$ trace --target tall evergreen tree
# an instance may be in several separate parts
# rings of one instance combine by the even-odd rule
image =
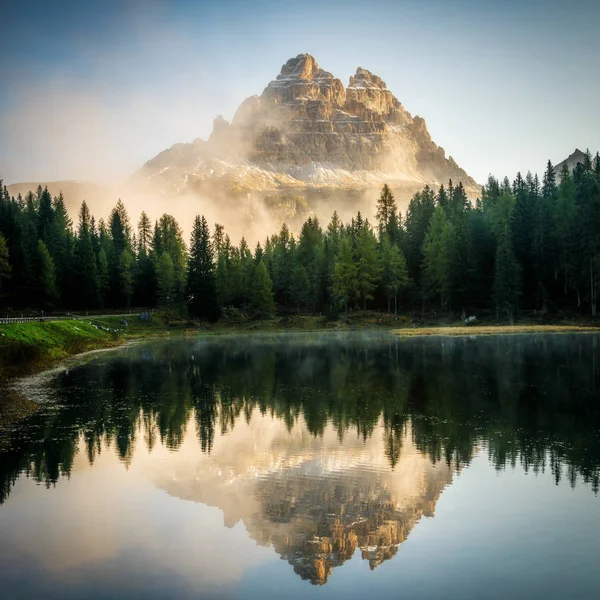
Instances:
[[[356,240],[357,287],[358,296],[363,301],[363,308],[366,312],[367,300],[373,299],[373,294],[379,282],[379,278],[381,270],[377,248],[377,243],[375,237],[367,224],[359,234]]]
[[[220,315],[220,307],[218,301],[214,259],[209,227],[204,217],[197,216],[194,221],[190,245],[190,253],[188,262],[187,283],[186,293],[189,313],[196,318],[206,319],[210,321],[216,321]]]
[[[344,308],[345,314],[347,319],[349,305],[353,302],[356,297],[357,291],[357,268],[354,261],[351,242],[346,236],[341,240],[339,253],[334,266],[333,283],[333,296]]]
[[[38,240],[35,261],[34,274],[35,272],[35,281],[36,303],[38,307],[45,310],[52,309],[59,297],[54,264],[51,256],[45,244],[42,240]]]
[[[397,315],[398,299],[398,295],[409,286],[408,274],[405,260],[401,250],[390,242],[388,236],[384,236],[382,242],[382,256],[381,260],[382,264],[382,278],[388,300],[388,304],[387,308],[389,314],[391,301],[394,300],[394,314]]]
[[[509,230],[509,224],[506,223],[507,232],[499,241],[496,254],[496,262],[494,288],[495,298],[498,308],[506,311],[510,325],[514,325],[514,319],[520,292],[520,268],[515,255]]]
[[[273,287],[272,281],[270,277],[263,260],[256,267],[253,278],[252,291],[252,299],[251,304],[252,314],[257,317],[266,318],[273,316],[275,309],[275,305],[272,287]]]
[[[159,306],[164,309],[167,321],[170,319],[172,309],[174,304],[176,283],[174,265],[170,255],[167,251],[163,253],[156,263],[156,277]]]
[[[390,224],[392,219],[396,217],[397,213],[397,205],[393,194],[386,182],[383,187],[377,202],[377,212],[376,216],[379,226],[379,230],[380,238],[383,233],[390,234]]]
[[[75,279],[77,286],[73,289],[74,296],[71,300],[77,308],[95,308],[99,303],[99,290],[96,257],[94,253],[91,235],[91,216],[85,200],[82,204],[79,215],[79,221],[78,234],[75,246],[75,250],[73,270]]]
[[[9,258],[9,252],[7,243],[5,238],[0,232],[0,300],[4,295],[4,281],[9,279],[11,277],[12,269]]]

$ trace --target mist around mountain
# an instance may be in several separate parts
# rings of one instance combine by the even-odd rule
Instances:
[[[430,137],[425,120],[408,112],[380,77],[359,66],[346,87],[341,80],[323,69],[310,54],[301,54],[286,61],[275,79],[268,83],[260,95],[251,96],[242,102],[230,123],[218,115],[214,120],[213,130],[208,139],[177,143],[150,159],[126,181],[104,184],[79,181],[25,182],[8,185],[10,196],[24,196],[39,185],[47,186],[52,197],[62,194],[68,214],[75,218],[84,199],[93,215],[106,219],[117,200],[122,199],[135,219],[144,210],[153,222],[166,212],[183,224],[186,237],[190,232],[186,225],[200,212],[211,222],[224,224],[234,241],[244,237],[253,244],[275,231],[285,222],[292,232],[298,232],[306,217],[315,216],[325,223],[335,210],[342,220],[349,220],[359,211],[369,219],[374,218],[375,202],[382,184],[387,183],[395,195],[400,209],[405,211],[412,196],[428,184],[434,191],[452,180],[454,187],[460,183],[471,202],[481,195],[481,187]],[[578,150],[566,160],[572,170],[583,154]],[[563,162],[555,168],[558,175]]]
[[[68,211],[74,217],[84,199],[94,214],[105,217],[118,198],[124,201],[135,214],[145,210],[154,220],[167,211],[180,221],[188,221],[201,211],[211,222],[223,222],[236,240],[242,236],[255,241],[286,223],[295,230],[310,213],[326,220],[335,209],[346,220],[359,210],[369,217],[379,188],[386,182],[391,186],[402,206],[426,184],[436,187],[452,178],[455,185],[462,182],[469,197],[475,199],[480,187],[431,138],[424,120],[409,113],[379,77],[359,67],[345,88],[341,80],[321,68],[310,54],[301,54],[284,64],[279,75],[267,85],[261,94],[244,99],[230,124],[217,115],[209,139],[176,144],[151,159],[126,181],[107,185],[73,181],[15,183],[8,186],[10,195],[24,195],[41,183],[55,196],[62,192]]]
[[[401,189],[444,184],[450,179],[461,183],[471,193],[476,194],[479,186],[431,138],[424,120],[409,113],[387,87],[381,78],[360,66],[346,88],[338,78],[321,68],[310,54],[301,54],[283,64],[280,75],[266,86],[261,95],[247,98],[240,106],[230,124],[220,116],[215,119],[212,133],[207,141],[198,139],[189,144],[177,144],[146,163],[139,175],[179,190],[206,181],[223,181],[255,191],[281,191],[291,188],[313,192],[320,188],[371,187],[389,183],[399,194]]]

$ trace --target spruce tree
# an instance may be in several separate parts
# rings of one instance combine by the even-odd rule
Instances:
[[[0,232],[0,298],[4,297],[4,281],[9,279],[11,276],[12,268],[9,259],[9,252],[7,243],[5,238]]]
[[[100,307],[104,307],[108,296],[110,284],[110,279],[108,258],[105,250],[101,247],[98,253],[97,258],[98,291],[98,299]]]
[[[209,227],[204,217],[197,216],[194,221],[190,245],[190,252],[188,263],[186,296],[188,308],[190,315],[196,318],[205,319],[212,322],[217,320],[220,315],[220,308],[218,302],[214,260]]]
[[[309,282],[305,267],[297,262],[293,267],[290,288],[289,290],[290,298],[295,304],[297,313],[299,316],[301,307],[305,306],[308,301],[309,296],[308,291]]]
[[[253,316],[261,318],[268,318],[274,315],[275,309],[275,305],[273,293],[273,285],[263,260],[257,266],[254,273],[252,287],[252,291],[251,308]]]
[[[383,187],[377,202],[377,211],[376,216],[379,226],[379,232],[380,238],[383,233],[389,233],[390,221],[396,214],[398,210],[394,196],[386,182]]]
[[[151,258],[152,248],[152,228],[150,220],[143,210],[138,221],[137,250],[137,256],[135,293],[136,301],[139,306],[151,306],[154,295],[154,271]]]
[[[219,252],[216,271],[216,279],[217,297],[219,306],[223,308],[229,306],[232,302],[233,298],[232,291],[231,279],[230,277],[227,258],[224,252]]]
[[[135,258],[132,252],[127,248],[123,250],[119,259],[118,267],[119,297],[123,299],[126,309],[130,308],[134,290],[135,274]]]
[[[156,264],[156,276],[158,299],[159,306],[165,311],[165,315],[167,322],[170,318],[172,308],[174,303],[176,282],[174,265],[171,257],[168,252],[163,252]]]
[[[409,282],[405,259],[400,250],[396,245],[391,244],[388,237],[384,236],[382,243],[382,280],[388,300],[387,307],[389,314],[391,301],[394,300],[394,314],[397,316],[398,294],[408,287]]]
[[[356,298],[357,290],[357,267],[354,261],[351,242],[349,238],[345,237],[341,240],[339,252],[334,266],[333,281],[333,296],[344,308],[346,318],[347,318],[349,305]]]
[[[91,218],[87,204],[83,201],[79,215],[79,223],[78,234],[75,246],[75,251],[73,269],[75,280],[77,284],[73,291],[74,297],[68,299],[70,304],[77,308],[95,308],[99,303],[98,275],[97,270],[96,257],[94,253],[90,229],[91,225]]]
[[[52,309],[59,298],[59,293],[56,280],[55,267],[51,256],[45,244],[42,240],[38,240],[35,261],[35,280],[36,302],[37,306],[45,310]]]

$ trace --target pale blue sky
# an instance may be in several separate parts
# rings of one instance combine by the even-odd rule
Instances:
[[[83,179],[105,181],[127,176],[148,159],[174,143],[208,136],[217,113],[230,119],[243,98],[262,91],[288,58],[304,51],[313,54],[321,66],[341,78],[345,86],[358,65],[377,73],[410,112],[426,118],[432,138],[481,183],[489,174],[514,176],[517,170],[542,170],[547,159],[559,162],[576,148],[600,148],[600,3],[596,1],[513,0],[311,1],[170,2],[131,0],[94,2],[21,0],[2,10],[3,33],[0,37],[0,176],[8,183],[27,180]]]

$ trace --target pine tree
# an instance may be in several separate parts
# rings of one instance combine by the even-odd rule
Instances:
[[[575,202],[575,188],[573,178],[566,164],[565,164],[560,177],[560,183],[557,194],[556,213],[556,231],[558,250],[559,271],[561,275],[563,286],[563,294],[566,295],[570,289],[576,290],[578,296],[576,271],[577,267],[578,241],[577,227],[579,220],[579,209]]]
[[[357,292],[357,268],[354,261],[351,242],[347,237],[341,239],[339,253],[334,266],[333,281],[333,296],[344,308],[345,314],[347,318],[349,304],[355,299]]]
[[[308,298],[308,290],[309,282],[306,270],[301,264],[296,263],[293,268],[289,292],[290,298],[296,305],[296,309],[298,316],[300,313],[300,308],[306,305]]]
[[[519,296],[521,292],[520,284],[521,270],[516,258],[512,243],[511,235],[508,221],[505,224],[506,231],[499,241],[497,246],[494,287],[494,291],[497,307],[506,311],[511,327],[514,323],[514,317],[516,310]]]
[[[131,305],[131,300],[134,291],[135,271],[135,258],[131,251],[127,248],[122,251],[118,266],[119,290],[119,296],[124,299],[126,308],[129,309]]]
[[[163,252],[156,264],[156,276],[158,296],[159,306],[165,310],[166,318],[168,321],[170,318],[170,312],[173,306],[176,286],[174,265],[169,252]]]
[[[438,206],[435,210],[423,244],[423,275],[421,284],[423,289],[422,296],[424,300],[437,295],[440,299],[441,308],[449,301],[451,288],[452,239],[453,231],[452,226],[448,221],[442,207]]]
[[[129,258],[125,253],[129,251],[130,247],[130,232],[129,219],[125,207],[120,198],[109,216],[110,250],[108,254],[109,261],[110,283],[110,296],[113,306],[122,306],[128,302],[125,296],[125,284],[128,284],[129,273],[131,269]]]
[[[35,261],[36,294],[37,304],[40,308],[47,309],[53,308],[59,296],[54,265],[52,258],[44,242],[40,240],[38,240]]]
[[[154,270],[151,258],[152,248],[152,228],[150,220],[144,210],[140,216],[138,223],[137,248],[137,256],[135,292],[136,301],[139,306],[148,306],[152,304],[152,300],[154,296]]]
[[[216,271],[216,282],[218,303],[220,307],[226,307],[230,305],[233,299],[231,280],[229,273],[228,262],[227,258],[224,252],[219,252]]]
[[[357,290],[359,298],[363,301],[363,310],[366,311],[367,300],[373,299],[373,294],[379,282],[379,278],[381,270],[377,248],[377,242],[370,228],[367,224],[358,235],[356,239],[356,248],[355,252],[357,269]]]
[[[225,247],[225,233],[224,226],[220,224],[216,223],[215,226],[215,230],[213,236],[213,242],[214,250],[217,256],[222,252]]]
[[[109,267],[107,255],[104,248],[100,248],[97,257],[98,292],[99,306],[104,307],[109,292],[110,280]]]
[[[515,201],[512,217],[511,229],[514,233],[513,243],[516,259],[521,266],[523,275],[523,300],[525,305],[530,307],[535,305],[536,291],[537,284],[535,276],[533,254],[533,238],[532,233],[534,229],[534,216],[537,208],[533,203],[537,200],[529,194],[525,180],[521,177],[521,173],[518,173],[513,185],[513,193]]]
[[[152,253],[154,262],[158,261],[164,252],[168,252],[172,260],[174,268],[175,285],[173,295],[173,308],[177,309],[182,317],[187,309],[187,301],[185,292],[186,286],[187,262],[187,249],[183,238],[183,234],[176,220],[171,215],[162,215],[155,227],[152,246]]]
[[[90,230],[91,224],[91,217],[87,205],[84,200],[80,209],[78,235],[75,246],[75,252],[73,270],[77,286],[73,291],[77,295],[70,300],[75,306],[81,308],[92,308],[97,306],[99,302],[98,277],[96,259],[94,252]]]
[[[267,318],[272,316],[275,311],[275,304],[272,289],[273,285],[263,260],[256,267],[253,278],[251,307],[253,315],[260,318]]]
[[[193,317],[215,321],[220,317],[220,309],[218,301],[214,259],[209,228],[205,217],[197,216],[194,221],[190,245],[190,254],[188,262],[187,283],[186,293],[189,312]]]
[[[3,297],[3,282],[11,277],[12,268],[9,259],[9,252],[7,243],[5,237],[0,232],[0,298]]]
[[[425,186],[424,190],[415,194],[409,204],[406,216],[404,243],[402,249],[406,260],[410,278],[413,282],[417,283],[422,281],[421,273],[422,265],[422,249],[425,236],[435,209],[435,196],[429,186]]]
[[[70,303],[70,299],[73,290],[77,289],[73,274],[73,257],[75,246],[75,241],[72,230],[72,223],[67,210],[62,193],[54,200],[54,212],[51,235],[53,252],[53,259],[55,263],[58,284],[64,298],[68,298]]]
[[[287,304],[289,299],[292,282],[293,272],[292,274],[294,260],[292,249],[293,239],[286,224],[284,222],[273,244],[272,267],[275,298],[283,305]]]
[[[308,282],[307,295],[308,306],[314,311],[318,310],[323,301],[324,291],[325,260],[323,232],[316,217],[309,217],[302,227],[297,248],[297,258],[298,264],[302,265],[306,272]]]
[[[391,244],[388,237],[384,236],[382,243],[382,279],[388,300],[388,314],[390,310],[391,299],[394,298],[394,314],[397,316],[398,294],[408,287],[409,283],[408,274],[404,257],[399,248],[395,245]]]
[[[447,194],[443,184],[439,188],[436,198],[437,205],[440,206],[446,211],[449,204],[449,198]]]
[[[381,239],[382,234],[385,233],[390,234],[389,228],[391,219],[396,216],[398,210],[394,196],[386,182],[383,187],[377,202],[377,211],[376,216],[379,226],[379,234]]]
[[[51,254],[54,252],[52,234],[54,217],[54,213],[51,194],[46,186],[42,191],[38,187],[38,217],[37,222],[38,234],[38,238],[43,240]]]

